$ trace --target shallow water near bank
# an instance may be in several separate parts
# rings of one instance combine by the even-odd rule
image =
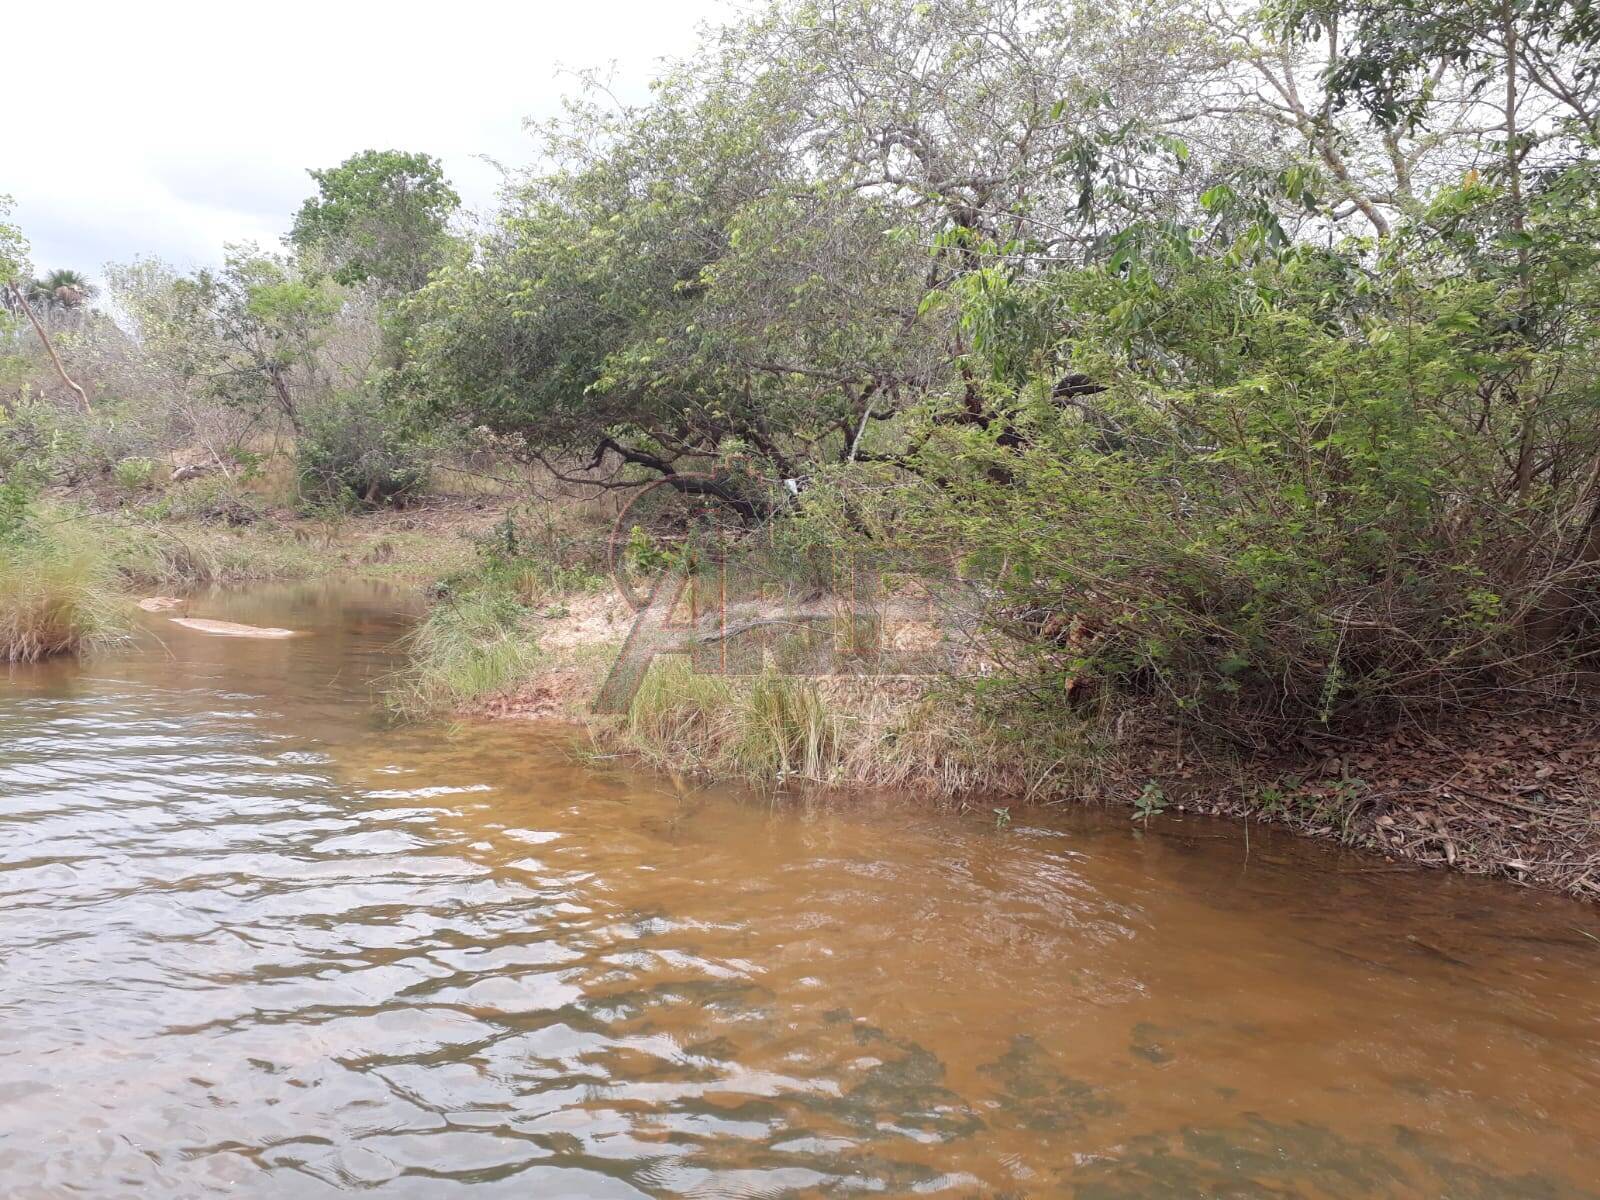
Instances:
[[[89,663],[53,662],[0,674],[0,1188],[5,1197],[316,1196],[361,1190],[403,1197],[906,1196],[1600,1198],[1600,918],[1586,906],[1482,881],[1427,874],[1279,836],[1218,821],[1163,816],[1144,830],[1116,812],[1015,810],[1010,825],[885,798],[806,800],[691,787],[577,759],[563,731],[522,725],[389,726],[374,695],[416,606],[402,591],[306,585],[203,598],[194,614],[303,632],[278,642],[209,637],[151,617],[136,649]]]

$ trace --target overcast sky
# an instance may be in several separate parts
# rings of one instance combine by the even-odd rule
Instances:
[[[590,0],[555,2],[307,0],[76,0],[68,5],[8,3],[1,27],[14,102],[0,129],[0,193],[11,193],[37,271],[69,266],[98,278],[104,263],[155,254],[183,268],[219,261],[223,242],[251,239],[273,244],[314,185],[305,172],[371,147],[436,154],[469,207],[491,207],[499,177],[479,156],[525,166],[534,154],[522,120],[553,115],[575,69],[615,65],[614,88],[627,99],[641,99],[660,59],[690,50],[698,24],[730,13],[726,0]]]

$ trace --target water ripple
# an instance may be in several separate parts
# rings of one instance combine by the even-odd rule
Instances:
[[[369,688],[391,666],[403,607],[394,596],[304,589],[213,600],[217,616],[306,629],[307,637],[266,645],[186,638],[84,670],[60,663],[13,672],[0,692],[0,1184],[9,1196],[509,1196],[1190,1195],[1592,1197],[1593,1114],[1600,1099],[1600,1007],[1589,911],[1435,879],[1347,877],[1322,853],[1264,838],[1246,868],[1223,826],[1170,824],[1165,837],[1085,814],[1009,829],[885,803],[770,803],[576,766],[560,739],[507,727],[457,731],[385,727]],[[1470,972],[1417,952],[1409,934],[1444,945]]]

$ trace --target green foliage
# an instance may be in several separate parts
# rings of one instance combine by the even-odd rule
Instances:
[[[26,278],[30,272],[29,261],[29,244],[19,227],[4,219],[10,212],[14,203],[10,195],[0,194],[0,288],[8,283]]]
[[[18,543],[25,537],[33,493],[24,483],[14,480],[8,480],[0,485],[0,543]]]
[[[204,269],[188,276],[178,275],[158,262],[143,261],[110,270],[113,294],[135,327],[146,353],[169,375],[175,387],[258,418],[276,414],[298,431],[304,406],[329,391],[332,373],[325,352],[345,307],[345,296],[331,280],[308,277],[290,260],[245,245],[229,246],[222,270]]]
[[[113,476],[119,487],[129,491],[142,491],[148,489],[154,481],[155,465],[153,460],[143,457],[129,457],[119,461],[113,468]]]
[[[698,101],[679,86],[664,91],[659,121],[608,130],[617,140],[611,153],[523,187],[475,262],[449,268],[407,308],[415,324],[413,378],[440,416],[512,436],[533,455],[589,455],[607,447],[643,467],[694,459],[693,471],[747,459],[778,475],[794,475],[806,438],[826,437],[857,419],[873,363],[906,355],[916,343],[850,314],[915,302],[917,251],[887,239],[888,216],[865,201],[804,179],[783,131],[721,99]]]
[[[105,452],[106,442],[98,435],[104,431],[102,425],[78,411],[62,410],[31,395],[14,404],[8,413],[0,409],[0,474],[8,479],[38,485],[54,482],[76,483],[109,470],[113,461]]]
[[[315,497],[342,497],[369,507],[402,504],[422,489],[428,479],[429,459],[405,416],[368,388],[335,396],[306,415],[296,447],[296,463],[303,493]]]
[[[1600,454],[1597,310],[1600,215],[1594,175],[1578,168],[1534,197],[1518,245],[1506,245],[1499,192],[1480,186],[1439,196],[1429,221],[1396,236],[1369,270],[1360,243],[1335,252],[1301,246],[1267,258],[1172,256],[974,290],[965,296],[974,326],[1000,331],[982,341],[996,420],[968,422],[959,403],[930,409],[912,482],[896,494],[899,533],[924,561],[961,546],[965,571],[997,596],[994,624],[1022,650],[1021,693],[1050,711],[1086,694],[1156,698],[1234,740],[1272,739],[1286,726],[1463,697],[1546,654],[1591,652],[1600,602],[1600,510],[1591,465]],[[1067,331],[1022,342],[1016,330]],[[993,307],[1036,315],[996,320]]]
[[[101,396],[90,413],[73,403],[64,406],[43,398],[28,387],[11,405],[9,413],[0,405],[0,477],[25,478],[39,485],[75,487],[94,484],[108,478],[133,491],[147,487],[161,476],[156,465],[179,447],[189,456],[206,455],[212,444],[223,454],[230,454],[227,438],[247,429],[248,424],[209,407],[170,403],[167,396]]]
[[[539,659],[539,651],[528,627],[531,618],[527,608],[508,592],[490,585],[452,593],[437,604],[410,637],[410,668],[390,699],[401,711],[419,713],[447,710],[465,702],[502,689],[522,679]]]
[[[445,179],[439,161],[426,154],[368,150],[349,157],[337,167],[308,172],[318,184],[318,194],[304,202],[294,220],[289,239],[302,254],[314,254],[329,266],[335,279],[346,286],[371,282],[387,294],[404,294],[420,288],[444,257],[448,241],[448,225],[461,200]]]
[[[780,3],[728,28],[657,85],[650,105],[618,111],[582,99],[545,132],[554,169],[514,188],[496,229],[406,306],[413,327],[411,380],[443,418],[492,429],[530,456],[664,472],[731,467],[774,484],[876,449],[877,432],[928,388],[948,379],[960,339],[951,307],[926,300],[995,258],[1044,263],[1091,248],[1143,190],[1168,186],[1189,167],[1189,148],[1147,125],[1143,113],[1113,112],[1103,73],[1127,70],[1127,48],[1109,14],[1030,5],[998,10],[977,0],[936,0],[916,5]],[[1156,88],[1184,70],[1183,22],[1121,13],[1158,52],[1141,82]]]
[[[777,673],[737,677],[696,673],[688,660],[674,656],[657,660],[646,675],[624,719],[614,726],[597,726],[594,732],[604,746],[634,753],[665,769],[749,782],[757,786],[821,784],[836,786],[911,787],[943,795],[988,793],[1070,794],[1084,760],[1082,748],[1047,735],[1014,740],[955,696],[889,695],[877,683],[850,690]]]
[[[538,645],[538,621],[563,615],[562,598],[607,586],[608,581],[572,554],[575,546],[549,543],[509,516],[477,541],[474,563],[437,581],[433,589],[434,606],[411,638],[411,662],[390,698],[401,712],[419,714],[453,708],[521,682],[543,660]]]
[[[1147,825],[1151,816],[1159,816],[1166,811],[1168,804],[1167,796],[1159,784],[1151,781],[1146,783],[1134,801],[1134,819],[1139,820]]]
[[[670,684],[634,716],[638,742],[682,746],[742,773],[870,778],[852,746],[973,781],[1001,740],[1035,746],[1138,704],[1177,714],[1236,743],[1266,745],[1301,728],[1460,700],[1515,676],[1555,672],[1600,653],[1600,204],[1594,6],[1544,0],[1440,6],[1405,0],[1289,0],[1260,7],[778,0],[717,30],[638,107],[616,107],[592,87],[546,128],[540,169],[512,179],[498,220],[468,247],[449,233],[459,200],[429,156],[368,150],[322,172],[293,225],[294,258],[234,246],[222,269],[181,276],[148,262],[111,273],[130,334],[117,352],[149,369],[179,428],[222,458],[262,424],[292,426],[303,501],[332,520],[418,491],[432,450],[450,436],[621,487],[661,476],[730,504],[786,589],[811,594],[855,562],[945,585],[991,642],[993,672],[971,692],[1004,701],[965,747],[933,717],[853,742],[818,696],[774,682]],[[599,578],[597,555],[510,520],[485,541],[476,568],[447,580],[419,643],[430,704],[500,685],[528,664],[537,615]],[[0,524],[20,537],[32,489],[112,475],[143,487],[133,400],[80,415],[42,403],[26,329],[3,324]],[[262,514],[232,483],[206,481],[169,492],[147,514],[243,526]],[[670,564],[669,539],[637,518],[623,564],[646,574]],[[86,296],[82,278],[61,272],[35,289],[47,320]],[[31,279],[20,231],[0,223],[0,273]],[[219,410],[237,437],[197,436]],[[69,321],[68,355],[93,358]]]
[[[1345,50],[1329,74],[1328,89],[1335,106],[1356,105],[1384,128],[1411,128],[1428,123],[1443,67],[1459,68],[1475,95],[1502,81],[1507,49],[1537,66],[1536,80],[1594,132],[1593,110],[1583,104],[1597,75],[1596,52],[1600,50],[1600,10],[1589,0],[1457,0],[1445,6],[1424,0],[1300,0],[1268,6],[1267,13],[1292,38],[1324,37],[1330,25],[1343,22]]]
[[[576,592],[586,592],[609,586],[605,575],[603,549],[592,540],[545,536],[509,515],[476,541],[474,565],[441,581],[436,589],[443,596],[478,589],[499,591],[527,607],[536,608]]]

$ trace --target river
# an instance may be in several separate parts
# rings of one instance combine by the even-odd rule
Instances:
[[[1592,908],[1498,884],[1412,870],[1220,821],[1088,811],[941,812],[899,800],[768,797],[679,783],[576,757],[571,735],[530,725],[392,726],[375,696],[415,607],[400,591],[303,585],[207,598],[196,614],[305,631],[284,642],[211,637],[150,618],[136,647],[98,659],[0,670],[0,1195],[9,1199],[152,1196],[617,1197],[1449,1197],[1453,1200],[1600,1198],[1600,919]]]

